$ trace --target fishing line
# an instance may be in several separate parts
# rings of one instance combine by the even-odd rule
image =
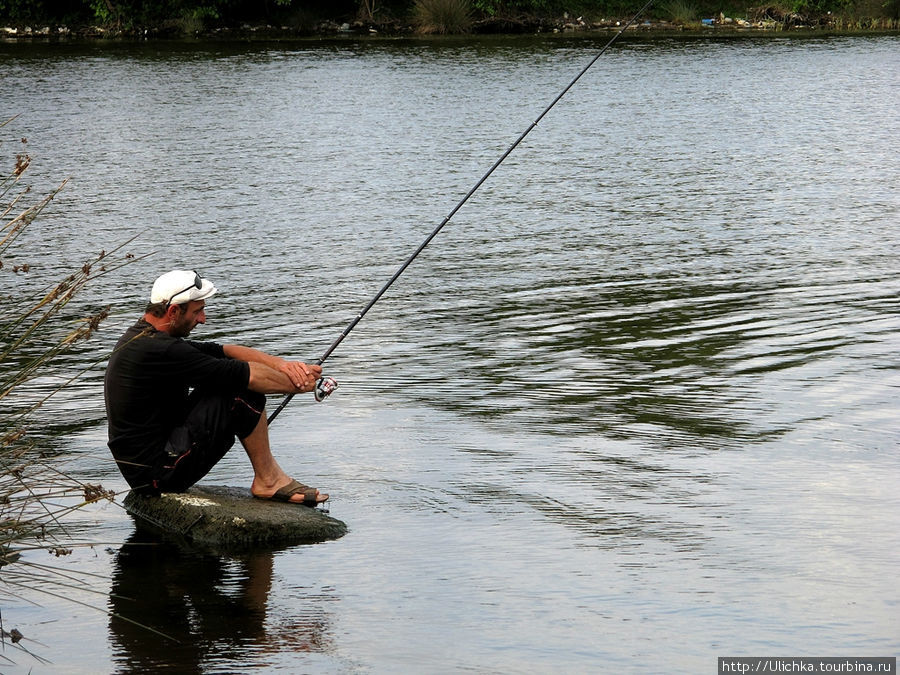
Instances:
[[[319,359],[315,361],[316,366],[323,364],[332,353],[424,249],[472,196],[550,111],[613,44],[650,6],[655,0],[648,0],[629,21],[625,23],[554,99],[544,109],[482,176],[449,213],[397,270],[368,303],[353,319],[344,330],[331,344]],[[315,392],[316,399],[320,401],[332,393],[337,386],[336,380],[329,377],[324,377],[318,381]],[[293,398],[294,394],[288,394],[266,421],[271,423]]]

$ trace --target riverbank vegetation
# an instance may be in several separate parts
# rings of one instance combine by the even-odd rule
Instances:
[[[41,661],[29,636],[15,628],[8,607],[13,602],[40,603],[42,597],[71,598],[73,589],[90,590],[95,580],[61,565],[60,557],[68,556],[79,543],[66,529],[63,518],[74,511],[102,499],[112,499],[115,495],[98,484],[84,482],[66,471],[65,458],[57,452],[59,433],[43,415],[51,398],[71,385],[84,371],[59,364],[59,358],[89,339],[107,316],[109,308],[89,311],[73,302],[91,281],[137,259],[119,250],[98,253],[93,259],[78,264],[59,280],[51,280],[57,268],[45,262],[46,252],[41,234],[30,231],[68,181],[39,196],[23,181],[33,159],[28,154],[26,137],[18,140],[13,159],[0,175],[0,641]],[[1,131],[13,120],[0,121]],[[35,552],[50,553],[42,559]]]
[[[0,36],[61,38],[72,36],[101,37],[167,37],[231,35],[269,37],[288,35],[458,33],[518,33],[582,31],[613,29],[644,6],[643,0],[283,0],[269,0],[263,3],[241,0],[80,0],[33,2],[29,0],[0,0]],[[681,30],[686,28],[736,30],[765,29],[900,30],[900,0],[779,0],[750,7],[737,0],[660,0],[649,7],[637,29]]]

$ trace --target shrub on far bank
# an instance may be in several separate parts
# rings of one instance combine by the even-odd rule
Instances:
[[[697,6],[687,0],[670,0],[661,5],[660,10],[668,19],[674,23],[685,25],[692,25],[698,23],[698,11]]]
[[[418,32],[425,34],[458,34],[468,32],[471,28],[473,11],[470,0],[415,0],[413,8],[413,16]]]

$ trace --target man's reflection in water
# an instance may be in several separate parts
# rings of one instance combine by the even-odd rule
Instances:
[[[325,650],[327,630],[325,610],[318,601],[323,597],[299,598],[294,594],[284,600],[303,608],[301,617],[294,614],[289,606],[284,609],[285,622],[281,625],[267,625],[267,605],[272,582],[273,552],[257,552],[225,557],[187,547],[137,529],[118,552],[113,574],[109,603],[112,616],[109,623],[113,660],[120,671],[129,672],[166,669],[187,672],[214,669],[216,664],[234,667],[266,664],[266,653]]]

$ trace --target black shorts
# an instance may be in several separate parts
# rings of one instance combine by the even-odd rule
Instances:
[[[247,390],[236,395],[211,392],[192,392],[190,399],[191,409],[182,425],[173,429],[165,448],[165,452],[152,484],[152,492],[183,492],[206,475],[234,444],[235,437],[243,439],[255,429],[264,410],[266,400],[264,395]]]

